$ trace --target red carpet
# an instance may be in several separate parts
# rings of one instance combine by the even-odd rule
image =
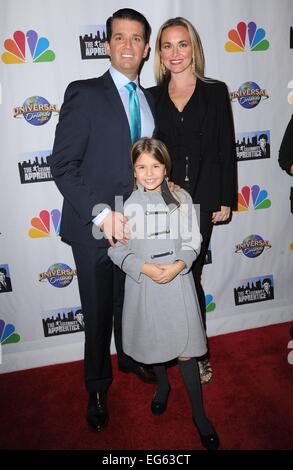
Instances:
[[[172,388],[166,413],[160,417],[153,416],[148,408],[156,385],[147,385],[131,374],[126,375],[117,371],[115,355],[113,359],[114,381],[109,392],[110,421],[106,430],[99,434],[90,431],[84,419],[87,397],[83,384],[83,367],[81,361],[0,375],[1,428],[0,433],[0,449],[31,449],[35,450],[70,449],[106,450],[131,449],[147,449],[190,450],[201,449],[200,442],[192,423],[189,403],[177,367],[169,368],[169,375]],[[221,442],[221,449],[232,450],[293,450],[293,365],[288,364],[289,323],[274,325],[210,338],[210,345],[214,377],[211,383],[203,389],[207,413],[218,432]]]

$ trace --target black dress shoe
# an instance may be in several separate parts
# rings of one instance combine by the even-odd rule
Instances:
[[[199,429],[193,417],[193,421],[195,426],[196,427],[199,434],[202,445],[205,449],[210,450],[217,450],[219,447],[220,443],[219,438],[216,432],[213,428],[211,433],[207,435],[203,435]]]
[[[167,404],[170,391],[170,387],[164,401],[158,401],[156,398],[157,393],[156,391],[154,395],[151,404],[151,410],[154,415],[158,416],[162,414],[166,411],[167,407]]]
[[[106,403],[106,393],[93,392],[89,394],[89,398],[86,416],[88,423],[92,429],[98,432],[102,431],[106,426],[108,422],[108,413]]]
[[[156,379],[155,375],[152,369],[151,369],[134,362],[129,365],[125,366],[122,365],[118,365],[118,370],[124,373],[133,373],[139,377],[144,383],[153,384],[157,382]]]

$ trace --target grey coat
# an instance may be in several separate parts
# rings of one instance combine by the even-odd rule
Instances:
[[[204,355],[207,350],[205,333],[202,321],[192,274],[190,269],[200,250],[201,238],[192,201],[188,193],[181,188],[176,194],[180,202],[175,201],[165,184],[164,192],[147,192],[141,187],[130,196],[124,207],[124,213],[128,218],[131,237],[125,246],[118,242],[114,248],[109,248],[108,253],[113,262],[121,268],[126,274],[122,327],[123,347],[124,352],[138,361],[147,364],[165,362],[180,356],[192,357]],[[172,263],[177,260],[183,260],[186,264],[186,268],[170,282],[165,284],[159,284],[140,272],[144,262],[165,264]]]

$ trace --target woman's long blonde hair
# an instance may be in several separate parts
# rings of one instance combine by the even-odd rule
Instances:
[[[182,17],[177,17],[167,20],[160,28],[157,37],[156,41],[155,50],[155,77],[158,85],[162,83],[164,80],[169,78],[170,73],[162,63],[161,60],[161,40],[162,34],[165,29],[169,27],[182,26],[188,31],[190,37],[192,48],[192,55],[193,59],[192,68],[193,74],[204,81],[204,75],[205,61],[203,49],[201,41],[199,35],[193,25],[186,19]]]

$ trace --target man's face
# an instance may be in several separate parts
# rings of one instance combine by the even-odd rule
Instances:
[[[76,318],[79,323],[82,323],[83,321],[83,314],[80,313],[76,315]]]
[[[115,18],[112,23],[112,35],[110,41],[105,43],[106,49],[108,54],[111,58],[111,62],[112,66],[131,80],[136,78],[142,60],[147,56],[149,45],[145,43],[143,25],[137,21],[125,19],[119,19]]]
[[[261,138],[260,140],[259,138],[259,143],[261,148],[264,149],[265,149],[266,145],[266,140],[265,138]]]
[[[270,289],[270,284],[268,282],[264,282],[263,285],[263,287],[266,293],[269,293]]]

